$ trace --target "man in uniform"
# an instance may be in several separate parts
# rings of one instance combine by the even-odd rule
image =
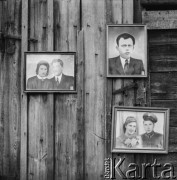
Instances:
[[[123,33],[118,36],[116,40],[117,45],[116,48],[118,51],[120,55],[117,57],[111,58],[110,57],[108,66],[109,70],[108,70],[110,75],[144,75],[145,73],[144,65],[143,64],[142,60],[133,58],[132,59],[131,55],[134,49],[135,42],[135,38],[131,35],[127,33]]]
[[[154,131],[155,123],[157,122],[157,118],[155,114],[151,113],[148,113],[148,112],[143,115],[144,122],[143,120],[144,130],[146,131],[145,133],[141,135],[142,141],[142,143],[143,147],[158,148],[162,148],[163,146],[163,135],[159,133],[155,132]]]

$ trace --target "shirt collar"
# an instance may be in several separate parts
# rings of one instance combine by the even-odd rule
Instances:
[[[42,77],[38,75],[37,74],[37,78],[43,80],[47,78],[48,77]]]
[[[62,77],[62,72],[59,76],[55,76],[55,80],[60,82]]]
[[[127,59],[125,59],[120,56],[120,58],[123,68],[125,64],[125,60]],[[126,60],[128,60],[128,63],[130,63],[130,58]]]

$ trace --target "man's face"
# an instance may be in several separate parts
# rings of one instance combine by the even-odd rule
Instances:
[[[62,72],[63,71],[63,67],[61,66],[59,62],[55,62],[55,64],[54,62],[52,68],[53,66],[53,72],[55,76],[59,76]]]
[[[38,75],[41,77],[46,77],[47,75],[47,67],[45,65],[41,65],[39,66]]]
[[[126,133],[130,135],[133,135],[135,133],[136,129],[136,122],[130,122],[132,123],[128,123],[125,127],[126,129]]]
[[[120,38],[119,43],[116,48],[118,49],[116,50],[118,50],[121,57],[125,59],[129,59],[133,51],[134,47],[133,42],[131,38],[126,39],[122,38]]]
[[[154,127],[154,123],[151,121],[144,121],[143,125],[144,123],[144,128],[146,132],[147,133],[151,133],[153,131]]]

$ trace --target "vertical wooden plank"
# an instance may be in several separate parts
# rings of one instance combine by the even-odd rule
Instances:
[[[132,106],[134,102],[134,91],[132,90],[128,91],[128,96],[125,97],[124,95],[120,94],[113,95],[112,99],[112,103],[110,100],[110,95],[108,95],[114,91],[119,89],[132,83],[134,81],[131,79],[126,80],[122,79],[118,79],[118,78],[113,80],[113,85],[112,92],[110,92],[111,90],[109,83],[107,83],[107,108],[106,107],[107,113],[111,111],[109,104],[111,103],[112,105],[119,105]],[[113,9],[112,12],[118,12],[118,14],[111,14],[112,16],[108,15],[107,19],[108,23],[110,21],[114,24],[120,24],[122,23],[127,24],[125,23],[132,24],[133,22],[133,0],[129,1],[125,0],[126,1],[118,0],[120,1],[115,1],[120,4],[117,6],[112,6]],[[117,154],[116,153],[112,154],[112,159],[116,158],[118,162],[117,156],[118,157],[121,158],[125,158],[125,161],[121,167],[122,167],[122,171],[125,172],[126,171],[129,164],[129,163],[134,162],[134,155],[132,154]],[[120,177],[117,173],[115,177],[119,179]],[[109,125],[108,128],[111,128]],[[110,81],[108,78],[108,82]],[[110,146],[109,142],[108,145],[109,146]]]
[[[124,1],[123,2],[123,23],[126,24],[132,24],[133,22],[133,0],[126,0]],[[134,106],[134,89],[132,89],[128,91],[127,96],[124,95],[124,106]],[[127,170],[128,165],[133,162],[134,162],[134,154],[126,154],[122,156],[125,157],[125,163],[123,165],[123,171]],[[126,79],[128,80],[124,80],[124,86],[126,86],[132,83],[133,83],[133,79]]]
[[[21,50],[21,142],[20,161],[20,179],[26,180],[27,178],[27,95],[23,92],[24,88],[24,76],[25,72],[24,67],[24,52],[28,50],[28,0],[23,0],[22,3],[22,36],[21,45],[22,43]]]
[[[85,179],[103,179],[103,175],[105,152],[104,148],[105,144],[105,87],[106,83],[105,74],[105,58],[106,56],[105,51],[106,47],[105,28],[105,5],[106,7],[105,1],[84,0],[82,3],[82,22],[84,29],[84,36],[85,58],[85,104],[85,165]]]
[[[29,159],[28,166],[29,166],[28,171],[28,179],[40,179],[44,180],[50,179],[54,179],[54,107],[53,94],[41,94],[43,95],[38,94],[34,95],[35,94],[29,94],[28,118],[29,124],[28,135],[29,133],[29,144],[28,155]],[[53,51],[53,1],[30,1],[30,37],[38,38],[38,43],[34,44],[32,41],[30,45],[30,50],[35,51]]]
[[[85,131],[85,126],[84,107],[84,91],[85,93],[84,85],[84,81],[85,77],[84,72],[84,34],[84,30],[80,30],[82,31],[78,32],[77,44],[78,60],[78,64],[77,87],[78,87],[77,90],[78,94],[77,99],[77,110],[76,114],[77,126],[77,132],[78,130],[77,137],[77,145],[78,149],[77,154],[77,175],[76,179],[80,180],[84,179],[84,151],[85,145],[84,147],[85,137],[84,139]]]
[[[78,99],[76,94],[56,94],[54,100],[55,98],[55,156],[56,160],[55,165],[55,179],[59,179],[63,180],[68,179],[82,179],[82,172],[77,168],[81,167],[76,165],[81,161],[79,159],[83,152],[77,152],[83,149],[78,147],[79,133],[78,129],[79,119],[76,119],[77,107],[77,103]],[[77,32],[80,28],[80,0],[72,0],[68,1],[54,0],[54,16],[55,22],[54,20],[55,33],[54,42],[56,51],[77,51]],[[78,89],[82,87],[82,84],[77,83]],[[77,155],[80,153],[80,156]]]
[[[20,58],[21,42],[13,39],[11,39],[7,48],[7,55],[5,60],[8,61],[9,71],[9,80],[8,84],[9,90],[8,100],[9,106],[8,112],[9,116],[9,121],[7,121],[9,124],[9,142],[7,141],[9,144],[9,176],[18,176],[19,178],[20,170],[20,97],[21,89],[19,88],[21,84],[20,80],[21,82],[20,76],[21,72],[20,65],[21,65]],[[21,34],[20,24],[21,18],[21,2],[22,1],[18,0],[15,2],[7,1],[7,5],[8,9],[7,8],[8,16],[7,23],[11,23],[9,27],[7,27],[6,32],[6,33],[11,34],[15,36],[20,36]],[[10,50],[12,50],[12,54],[11,55]],[[14,46],[14,50],[13,52],[13,48]]]
[[[108,140],[106,144],[106,158],[111,157],[113,160],[113,158],[118,155],[113,156],[115,155],[111,153],[111,137],[112,119],[112,109],[113,105],[117,104],[118,105],[122,105],[123,102],[122,97],[121,95],[115,95],[113,97],[113,91],[122,87],[122,85],[123,81],[120,79],[113,79],[109,78],[107,79],[107,83],[106,90],[107,88],[106,97],[106,115],[107,113],[106,120],[106,139]],[[122,22],[122,0],[114,0],[112,1],[106,1],[106,10],[107,14],[106,19],[107,24],[121,24]]]
[[[2,39],[1,40],[0,65],[1,63],[0,72],[0,130],[0,151],[1,155],[0,162],[0,174],[6,176],[10,175],[19,177],[20,167],[20,88],[18,88],[20,85],[20,76],[19,78],[20,70],[20,42],[12,39],[10,40],[6,40],[6,42]],[[7,34],[16,35],[20,35],[21,31],[20,30],[20,1],[10,3],[10,0],[5,2],[0,2],[0,11],[1,9],[0,18],[0,25],[1,37]]]
[[[55,162],[54,157],[55,159],[54,154],[55,145],[54,142],[54,96],[53,94],[49,94],[48,97],[49,98],[48,107],[51,108],[49,112],[49,118],[47,122],[47,127],[48,143],[47,160],[47,179],[55,180],[54,179],[54,169],[55,171],[54,162]],[[54,40],[53,42],[54,31],[53,29],[54,25],[54,18],[53,14],[54,6],[54,0],[48,0],[47,3],[47,50],[49,51],[53,51],[54,47],[53,48]],[[51,120],[51,121],[49,120],[50,118]]]

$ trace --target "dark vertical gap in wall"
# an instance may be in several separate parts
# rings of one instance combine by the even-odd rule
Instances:
[[[141,2],[140,1],[142,0],[134,0],[134,8],[133,6],[134,10],[134,14],[133,21],[135,23],[142,23],[142,11]]]
[[[80,0],[80,29],[81,31],[83,27],[82,26],[82,0]]]

